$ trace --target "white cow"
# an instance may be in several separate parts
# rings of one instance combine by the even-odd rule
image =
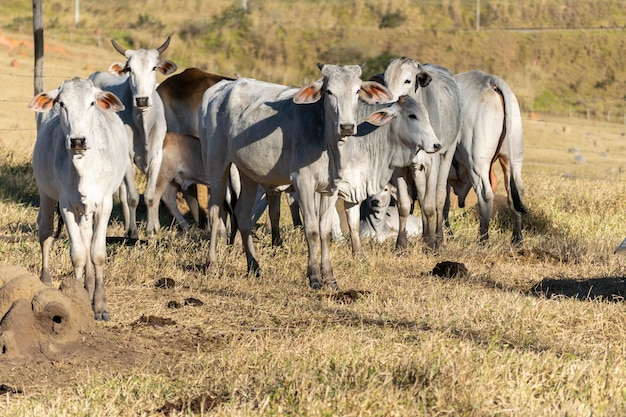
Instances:
[[[259,273],[259,268],[252,240],[250,218],[258,184],[274,186],[293,184],[301,207],[308,248],[307,276],[311,287],[317,289],[325,284],[337,289],[329,254],[331,222],[339,189],[352,195],[350,184],[342,181],[342,171],[351,169],[350,163],[342,161],[339,147],[348,146],[347,138],[363,131],[357,131],[357,124],[363,112],[359,98],[367,102],[388,101],[392,96],[381,84],[361,81],[361,66],[319,65],[324,79],[299,89],[247,79],[221,83],[206,91],[200,113],[200,131],[204,157],[212,190],[209,206],[209,221],[214,222],[218,215],[220,194],[224,193],[225,173],[231,163],[236,163],[241,173],[242,187],[241,196],[235,209],[246,252],[249,271]],[[423,118],[415,114],[419,109],[414,101],[402,102],[386,109],[376,109],[369,120],[375,124],[394,123],[399,118],[397,130],[406,133],[406,124],[423,126]],[[434,151],[439,144],[432,132],[422,138],[427,149]],[[215,240],[212,235],[208,259],[209,264],[215,260]],[[378,146],[384,147],[385,134],[378,141]],[[320,193],[320,204],[316,204],[315,192]],[[413,145],[411,158],[416,153],[418,145]],[[317,259],[321,247],[321,267]],[[396,156],[404,155],[405,151],[399,151]],[[354,141],[366,139],[362,138],[349,138]]]
[[[488,230],[493,207],[495,185],[493,181],[492,164],[499,159],[504,175],[508,203],[513,219],[513,243],[522,242],[522,216],[527,210],[522,201],[523,189],[521,174],[523,159],[523,141],[521,117],[518,101],[506,82],[497,76],[478,71],[471,71],[454,76],[463,98],[463,119],[460,142],[457,148],[454,162],[449,181],[459,199],[459,206],[464,207],[466,197],[472,186],[477,194],[480,217],[480,228],[479,235],[481,240],[488,240]]]
[[[38,215],[39,239],[42,251],[41,281],[50,284],[49,253],[53,240],[55,206],[58,201],[61,214],[67,227],[70,241],[70,253],[76,278],[82,280],[91,300],[96,320],[109,320],[104,283],[104,264],[106,256],[106,231],[113,204],[112,195],[120,187],[128,161],[128,137],[121,120],[115,113],[124,109],[124,105],[113,93],[101,91],[88,80],[75,78],[64,82],[59,88],[37,95],[28,106],[35,111],[48,114],[38,116],[38,132],[33,155],[33,169],[40,197],[40,207]]]
[[[405,176],[413,175],[422,216],[423,228],[423,240],[436,252],[443,242],[443,224],[445,216],[444,212],[447,193],[447,179],[458,142],[461,123],[461,95],[452,73],[446,68],[431,64],[420,64],[413,59],[402,57],[391,61],[384,73],[384,83],[396,97],[409,94],[426,107],[433,128],[442,145],[440,152],[430,155],[421,151],[411,169],[395,173],[394,178],[398,188],[398,205],[400,220],[397,247],[401,249],[406,248],[405,222],[410,212],[411,201],[409,197]]]
[[[148,177],[144,197],[148,210],[147,221],[147,235],[157,233],[160,227],[158,215],[159,199],[155,197],[156,182],[162,159],[162,146],[167,129],[162,100],[156,91],[157,83],[156,71],[167,76],[176,70],[176,64],[169,60],[162,60],[158,57],[169,46],[170,36],[159,48],[150,49],[125,50],[112,39],[112,44],[116,50],[127,58],[126,63],[116,62],[111,64],[107,73],[96,72],[90,76],[96,86],[116,94],[126,106],[125,110],[118,114],[128,129],[131,140],[130,159]],[[126,170],[125,180],[120,193],[125,219],[126,234],[134,239],[138,237],[136,211],[139,201],[139,195],[136,187],[134,166],[130,163]]]
[[[361,203],[360,235],[361,239],[372,239],[381,243],[388,239],[397,239],[400,220],[398,207],[390,204],[394,193],[397,197],[397,192],[392,191],[393,186],[390,184],[384,191],[368,198]],[[406,221],[405,233],[407,237],[416,237],[422,235],[422,223],[420,218],[410,214]]]

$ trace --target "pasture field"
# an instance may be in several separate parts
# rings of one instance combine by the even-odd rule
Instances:
[[[626,258],[612,254],[626,234],[626,126],[580,119],[554,119],[539,115],[539,120],[524,118],[526,154],[523,175],[528,213],[524,218],[525,240],[520,248],[510,246],[510,220],[504,212],[495,216],[487,245],[477,244],[478,221],[472,208],[451,210],[453,232],[439,257],[424,252],[416,240],[404,254],[395,253],[392,244],[365,244],[366,260],[353,260],[348,242],[335,242],[331,248],[340,291],[311,291],[306,280],[306,246],[302,232],[291,228],[288,215],[283,216],[284,246],[274,249],[262,227],[258,231],[258,251],[263,277],[246,277],[245,260],[239,242],[231,249],[221,244],[219,265],[205,273],[196,267],[204,263],[208,247],[204,231],[194,229],[188,235],[167,227],[157,238],[132,246],[110,243],[107,249],[106,283],[112,320],[85,334],[80,347],[64,356],[17,361],[0,360],[0,382],[21,391],[0,398],[0,416],[145,416],[212,415],[408,416],[435,415],[492,416],[611,416],[626,415]],[[37,194],[29,159],[35,135],[34,116],[25,106],[32,97],[32,58],[0,46],[2,92],[0,98],[0,262],[21,265],[36,274],[40,268],[40,249],[36,238]],[[46,88],[54,88],[64,78],[87,74],[119,57],[92,48],[58,46],[46,56]],[[53,276],[59,278],[72,274],[66,233],[53,245]],[[464,263],[469,276],[442,279],[430,273],[444,259]],[[121,210],[116,205],[109,231],[111,238],[123,235]],[[156,288],[155,281],[167,277],[176,280],[174,289]],[[190,297],[202,301],[203,305],[184,304]],[[169,309],[171,300],[183,306]],[[162,224],[171,221],[163,213]]]

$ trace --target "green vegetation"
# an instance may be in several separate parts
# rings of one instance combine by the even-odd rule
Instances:
[[[74,24],[74,2],[56,1],[44,2],[44,13],[49,39],[93,44],[114,37],[131,47],[144,47],[156,44],[169,34],[175,36],[168,55],[182,67],[195,66],[214,72],[247,76],[292,85],[303,84],[318,76],[316,62],[352,63],[367,62],[365,76],[381,72],[391,56],[410,56],[422,62],[438,63],[458,72],[480,69],[502,76],[519,96],[524,111],[532,110],[564,115],[573,113],[603,119],[609,113],[616,117],[624,116],[626,83],[626,64],[624,28],[626,24],[626,3],[619,0],[586,1],[570,0],[565,4],[558,0],[482,0],[480,12],[480,30],[476,31],[476,3],[458,0],[427,1],[391,0],[383,3],[371,0],[331,1],[251,0],[248,13],[237,0],[198,1],[146,0],[142,2],[81,0],[81,20],[77,28]],[[4,30],[26,32],[30,30],[30,3],[10,2],[0,7],[0,23]],[[556,29],[547,31],[512,30],[519,29]]]

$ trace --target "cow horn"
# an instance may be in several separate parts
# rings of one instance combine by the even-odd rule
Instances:
[[[126,50],[119,45],[113,38],[111,41],[113,46],[117,52],[118,51],[121,54],[125,56],[126,56]]]
[[[159,47],[155,49],[159,52],[159,54],[163,53],[168,46],[171,38],[172,37],[168,35],[167,40],[166,38],[165,42]]]

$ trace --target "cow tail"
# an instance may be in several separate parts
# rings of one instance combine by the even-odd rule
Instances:
[[[504,104],[505,122],[505,133],[509,149],[510,190],[515,210],[520,213],[524,214],[529,211],[522,201],[522,193],[518,185],[522,184],[521,180],[518,176],[520,170],[515,169],[516,158],[514,158],[515,154],[515,145],[513,136],[514,128],[513,124],[518,120],[521,125],[521,117],[519,107],[517,100],[507,84],[502,79],[494,76],[492,81],[502,98]]]

